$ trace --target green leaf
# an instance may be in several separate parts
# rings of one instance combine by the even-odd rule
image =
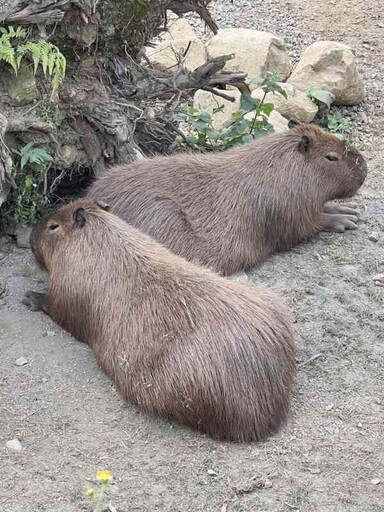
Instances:
[[[274,109],[274,104],[272,103],[264,103],[261,108],[261,112],[265,113],[268,117]]]
[[[262,77],[257,76],[257,77],[252,78],[249,83],[251,84],[260,85],[264,82],[265,78],[264,80]]]
[[[308,94],[310,98],[317,100],[319,102],[324,104],[329,108],[333,102],[335,98],[335,96],[331,93],[325,90],[315,89],[310,89],[309,94]]]
[[[250,134],[246,134],[248,135],[244,135],[241,140],[242,140],[242,143],[248,143],[253,141],[254,139],[252,135]]]
[[[240,102],[240,111],[243,112],[247,113],[252,111],[256,109],[258,106],[260,102],[260,100],[253,98],[250,94],[246,93],[242,93],[241,95]]]

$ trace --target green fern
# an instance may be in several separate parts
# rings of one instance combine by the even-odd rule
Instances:
[[[16,54],[15,49],[12,45],[11,42],[12,39],[18,39],[22,38],[26,36],[26,31],[20,27],[17,27],[16,30],[11,25],[8,30],[4,27],[0,27],[0,62],[1,60],[11,65],[16,74],[19,68],[20,63]]]
[[[65,78],[66,64],[66,60],[64,56],[60,51],[58,47],[42,39],[36,42],[29,41],[20,45],[12,46],[11,39],[19,39],[26,36],[26,30],[19,28],[15,29],[12,26],[8,27],[0,27],[0,59],[11,65],[17,75],[22,59],[27,56],[32,59],[35,75],[40,64],[45,77],[48,74],[51,79],[52,90],[52,94],[57,91]]]

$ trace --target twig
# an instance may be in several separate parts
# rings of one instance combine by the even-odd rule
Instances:
[[[221,92],[214,88],[209,86],[203,86],[205,87],[201,87],[201,89],[212,93],[213,94],[223,98],[229,101],[234,102],[237,100],[233,97]]]
[[[322,356],[323,356],[323,353],[318,353],[310,358],[306,361],[303,362],[298,365],[299,368],[304,366],[316,360]]]

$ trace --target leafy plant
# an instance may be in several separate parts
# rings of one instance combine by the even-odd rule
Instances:
[[[344,134],[350,127],[350,123],[348,119],[344,118],[341,114],[337,113],[333,114],[328,114],[325,121],[326,122],[326,126],[329,131],[335,134]]]
[[[40,65],[43,71],[45,77],[48,74],[51,79],[52,95],[58,90],[64,79],[66,68],[66,59],[57,46],[42,39],[36,42],[28,41],[22,44],[18,44],[18,40],[26,37],[27,33],[25,30],[19,27],[15,28],[11,26],[7,27],[0,27],[0,60],[10,64],[17,75],[20,65],[24,57],[28,57],[32,60],[34,67],[34,73],[35,75]],[[16,40],[16,45],[11,44],[13,40]]]
[[[265,101],[268,93],[279,94],[286,97],[286,93],[277,82],[278,76],[271,73],[265,79],[255,78],[249,83],[256,84],[263,92],[262,99],[254,98],[249,92],[241,94],[239,110],[231,115],[230,120],[219,130],[214,129],[213,120],[214,116],[225,109],[223,105],[213,109],[212,114],[197,108],[182,104],[181,111],[174,116],[174,121],[184,123],[188,126],[189,135],[184,138],[190,146],[207,151],[221,151],[235,146],[245,144],[274,130],[269,121],[269,115],[273,111],[274,105]]]
[[[343,141],[349,138],[348,131],[350,128],[350,121],[337,112],[333,114],[330,113],[330,108],[335,98],[333,94],[325,90],[311,89],[307,95],[319,106],[319,111],[317,117],[318,123]]]
[[[6,201],[2,207],[5,212],[5,217],[10,224],[25,223],[31,222],[46,203],[44,186],[49,165],[53,159],[51,155],[43,148],[35,147],[33,143],[29,143],[19,150],[13,150],[14,155],[12,173],[12,187]]]

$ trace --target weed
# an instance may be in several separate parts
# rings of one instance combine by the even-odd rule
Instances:
[[[264,92],[261,99],[253,98],[250,93],[241,93],[240,106],[238,111],[232,114],[231,118],[220,131],[213,128],[213,117],[224,109],[223,105],[213,109],[212,114],[194,107],[183,105],[180,110],[174,117],[174,121],[184,123],[188,126],[189,135],[185,139],[188,145],[204,151],[220,151],[249,142],[273,131],[273,128],[269,121],[269,116],[275,105],[266,102],[267,93],[279,94],[286,97],[286,93],[278,83],[278,76],[271,73],[264,79],[255,77],[250,83],[255,84]],[[252,117],[248,115],[254,113]]]
[[[13,150],[14,155],[11,180],[11,190],[6,201],[2,206],[4,213],[4,221],[12,225],[31,222],[46,203],[45,188],[46,177],[49,166],[53,159],[51,155],[43,148],[35,147],[33,143],[30,143],[18,150]]]

